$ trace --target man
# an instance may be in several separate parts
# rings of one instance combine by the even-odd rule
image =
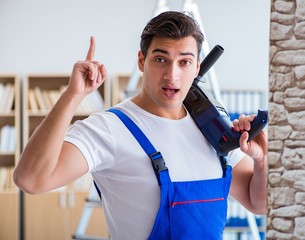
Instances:
[[[199,72],[200,64],[199,54],[202,46],[203,36],[196,22],[186,14],[169,11],[161,14],[151,20],[144,29],[141,38],[141,49],[138,54],[138,67],[143,73],[143,86],[139,94],[117,105],[113,111],[95,113],[85,120],[76,123],[67,131],[77,107],[85,96],[99,87],[108,76],[104,65],[94,60],[95,43],[92,37],[86,60],[77,62],[74,66],[68,87],[52,110],[33,134],[22,154],[14,175],[15,182],[24,191],[34,194],[45,192],[72,182],[90,171],[101,194],[104,210],[112,239],[221,239],[226,217],[228,192],[249,210],[258,214],[264,214],[266,210],[267,139],[263,131],[254,140],[247,142],[248,135],[254,115],[248,116],[242,115],[232,123],[236,131],[243,131],[240,140],[240,149],[230,151],[228,166],[223,168],[215,151],[205,139],[184,107],[183,101],[194,79]]]

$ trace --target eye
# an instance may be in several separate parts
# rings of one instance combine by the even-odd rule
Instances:
[[[181,63],[183,66],[187,66],[191,64],[192,62],[189,60],[185,60],[181,61]]]
[[[160,57],[158,57],[153,60],[158,63],[162,63],[166,62],[164,58]]]

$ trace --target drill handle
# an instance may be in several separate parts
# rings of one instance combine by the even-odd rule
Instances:
[[[248,131],[249,135],[249,141],[250,141],[258,135],[264,128],[267,125],[268,121],[268,112],[267,110],[265,111],[258,110],[258,114],[257,115],[251,124],[251,129]]]

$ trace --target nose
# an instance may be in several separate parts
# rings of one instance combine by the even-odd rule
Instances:
[[[179,66],[177,64],[173,63],[171,65],[170,63],[168,67],[167,67],[163,77],[165,81],[166,80],[170,82],[173,82],[179,80],[180,70]]]

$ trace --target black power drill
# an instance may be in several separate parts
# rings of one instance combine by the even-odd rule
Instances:
[[[224,49],[217,44],[204,59],[200,65],[200,70],[198,75],[195,79],[183,103],[204,136],[214,148],[219,155],[226,156],[228,152],[239,147],[239,140],[242,133],[233,130],[233,125],[228,114],[223,106],[211,95],[197,85],[205,73],[211,68],[221,55]],[[251,129],[248,131],[249,135],[249,141],[259,134],[267,124],[268,120],[268,111],[261,111],[259,109],[257,115],[251,124]]]

